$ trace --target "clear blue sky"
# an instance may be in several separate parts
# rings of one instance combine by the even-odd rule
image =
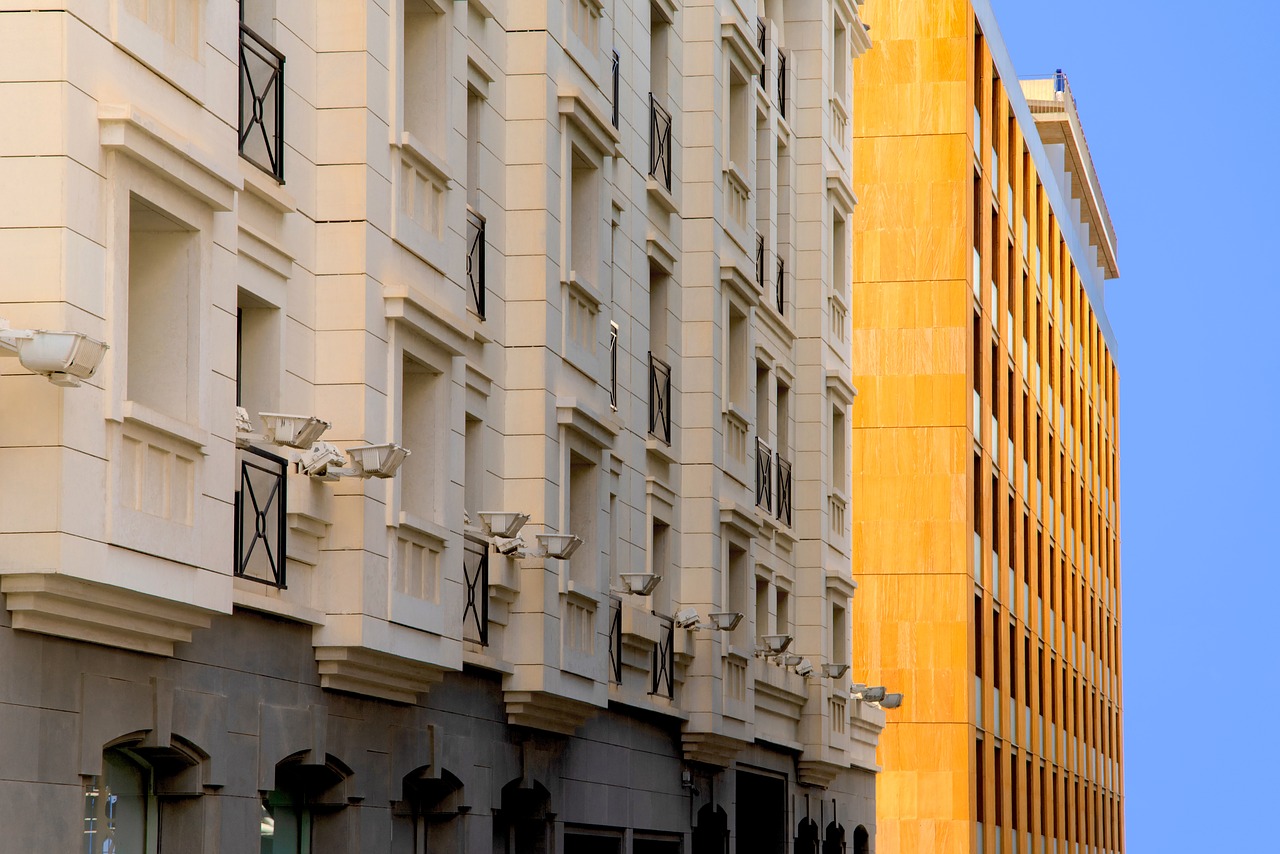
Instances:
[[[1050,73],[1060,67],[1068,74],[1118,235],[1121,279],[1108,285],[1107,310],[1119,342],[1125,783],[1128,853],[1279,851],[1275,778],[1280,762],[1280,543],[1280,215],[1280,3],[1249,0],[1214,5],[1173,0],[1090,0],[1050,3],[1033,0],[992,0],[1005,41],[1020,76]]]

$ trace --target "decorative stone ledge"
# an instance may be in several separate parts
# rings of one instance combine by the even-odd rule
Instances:
[[[416,704],[419,694],[425,694],[432,685],[441,681],[445,673],[444,669],[366,648],[342,646],[318,646],[315,651],[322,688],[374,697],[405,704]]]
[[[685,761],[696,762],[720,768],[727,768],[733,761],[736,756],[746,745],[743,741],[722,734],[705,732],[687,732],[682,733],[682,744]]]
[[[571,735],[598,710],[595,706],[544,691],[503,691],[510,724],[566,735]]]
[[[5,605],[12,613],[13,628],[164,656],[173,656],[175,643],[190,642],[194,629],[209,627],[215,612],[189,604],[155,597],[129,589],[50,573],[24,573],[0,576],[0,593],[5,594]]]
[[[800,785],[827,788],[836,778],[840,773],[848,769],[848,764],[842,765],[827,761],[821,760],[800,759],[797,763],[797,781]]]

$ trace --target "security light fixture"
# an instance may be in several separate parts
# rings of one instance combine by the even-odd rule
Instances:
[[[769,655],[779,655],[786,651],[793,641],[793,636],[789,634],[774,634],[761,636],[761,640],[765,643],[764,652]]]
[[[685,608],[676,613],[674,620],[676,626],[683,629],[696,629],[700,622],[700,618],[696,609],[692,608]]]
[[[795,673],[800,676],[806,677],[813,673],[814,668],[811,662],[807,658],[803,658],[799,663],[795,665]]]
[[[538,534],[537,539],[539,546],[539,556],[549,557],[561,560],[568,560],[583,543],[582,539],[574,535],[568,534]]]
[[[849,664],[823,663],[822,668],[824,677],[836,680],[842,678],[849,668]]]
[[[662,580],[662,576],[653,573],[643,572],[626,572],[619,575],[625,588],[625,592],[636,595],[647,596],[651,594]]]
[[[60,387],[79,387],[81,381],[93,377],[110,346],[79,332],[11,329],[6,321],[0,319],[0,355],[16,355],[23,367],[34,373],[41,374],[53,384]]]
[[[263,425],[264,439],[267,443],[286,446],[298,449],[310,449],[332,425],[328,422],[315,416],[297,415],[263,412],[259,414]]]
[[[888,693],[879,703],[882,708],[887,709],[895,709],[901,706],[904,695],[901,693]]]
[[[778,660],[784,667],[791,668],[797,667],[806,660],[798,654],[788,653],[779,657]]]
[[[479,511],[478,514],[491,536],[502,538],[515,538],[530,518],[528,514],[506,511]]]
[[[412,453],[394,442],[375,445],[365,445],[349,448],[348,452],[354,471],[349,473],[355,476],[365,478],[371,477],[388,478],[394,477],[402,462]],[[344,471],[339,474],[348,474]]]
[[[744,615],[739,612],[713,612],[708,615],[712,624],[708,627],[721,631],[731,631],[735,629],[742,620]]]
[[[855,699],[870,703],[880,703],[886,698],[886,689],[882,686],[869,687],[856,682],[851,688],[851,696]]]
[[[523,540],[519,535],[511,538],[499,537],[493,537],[492,544],[496,551],[505,556],[511,556],[516,555],[521,552],[525,544]]]
[[[310,448],[299,454],[297,460],[298,469],[302,473],[312,477],[333,480],[340,472],[340,467],[346,463],[346,456],[335,446],[326,442],[317,442]]]

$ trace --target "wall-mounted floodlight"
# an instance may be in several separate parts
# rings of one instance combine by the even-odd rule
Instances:
[[[790,668],[798,667],[805,660],[802,656],[792,653],[788,653],[778,657],[777,661],[785,667]]]
[[[832,679],[838,679],[842,678],[849,668],[850,664],[823,663],[822,668],[824,677]]]
[[[722,631],[731,631],[735,629],[744,617],[743,613],[737,612],[713,612],[708,615],[712,623],[707,627]]]
[[[43,375],[53,384],[60,387],[78,387],[82,380],[91,378],[99,367],[109,346],[84,334],[75,332],[10,329],[6,320],[0,320],[0,355],[16,355],[23,367],[32,372]]]
[[[521,554],[525,544],[523,538],[519,535],[510,538],[498,536],[493,537],[491,542],[496,551],[505,556],[517,556]]]
[[[263,412],[259,414],[262,421],[265,441],[270,444],[275,444],[300,449],[308,449],[318,441],[325,431],[331,428],[331,423],[317,417]]]
[[[653,573],[643,572],[628,572],[619,574],[626,592],[634,595],[647,596],[651,594],[662,580],[662,576]]]
[[[869,687],[855,682],[851,687],[851,696],[855,699],[870,703],[882,703],[886,698],[886,689],[882,686]]]
[[[509,539],[517,537],[518,533],[531,517],[527,514],[505,511],[479,511],[478,513],[490,536]]]
[[[696,629],[700,622],[700,618],[696,609],[692,608],[685,608],[676,613],[674,620],[676,627],[684,629]]]
[[[882,708],[887,709],[895,709],[901,706],[904,696],[902,693],[888,693],[879,703]]]
[[[402,462],[409,456],[411,452],[395,443],[357,446],[347,449],[354,471],[354,476],[365,478],[371,477],[386,478],[394,477]]]
[[[803,677],[806,677],[813,673],[814,668],[812,664],[807,658],[803,658],[800,662],[796,664],[794,669],[796,674]]]
[[[537,540],[540,546],[538,555],[563,560],[568,560],[584,542],[579,537],[569,534],[537,534]]]
[[[335,446],[326,442],[317,442],[310,448],[299,454],[297,460],[298,468],[300,472],[309,476],[331,480],[335,479],[341,473],[341,469],[347,462],[345,455]]]
[[[786,651],[793,641],[793,636],[789,634],[774,634],[772,635],[765,635],[760,638],[764,643],[763,653],[769,655],[779,655]]]

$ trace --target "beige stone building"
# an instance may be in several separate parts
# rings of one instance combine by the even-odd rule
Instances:
[[[885,713],[851,688],[850,420],[851,62],[870,45],[853,0],[107,0],[67,0],[38,11],[0,2],[0,319],[0,425],[0,809],[6,850],[158,852],[584,852],[871,851],[876,743]],[[95,341],[111,347],[90,378]],[[72,330],[83,342],[23,330]]]

